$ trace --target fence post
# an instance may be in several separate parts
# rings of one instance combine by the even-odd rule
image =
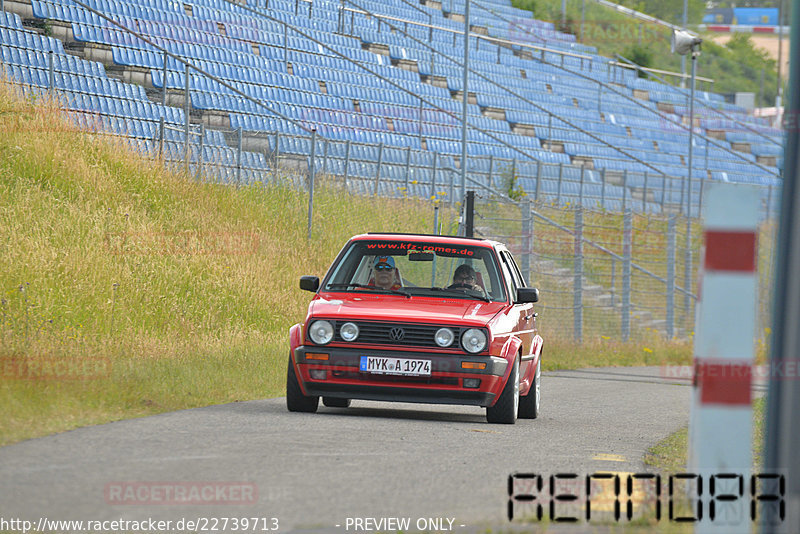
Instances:
[[[378,195],[381,172],[383,152],[384,145],[381,141],[378,148],[378,159],[375,179],[374,194],[376,196]]]
[[[510,180],[511,184],[514,184],[516,180],[517,174],[517,159],[513,157],[512,161],[511,176]],[[505,186],[504,184],[504,188],[509,189]]]
[[[489,167],[488,180],[489,189],[491,190],[494,186],[493,181],[493,155],[490,155]]]
[[[558,183],[557,194],[557,206],[561,206],[562,185],[563,173],[563,163],[559,163]]]
[[[265,131],[265,144],[264,149],[265,163],[265,167],[264,171],[261,175],[262,186],[266,186],[268,182],[268,172],[270,164],[270,158],[271,154],[270,149],[269,136]]]
[[[703,202],[705,185],[706,179],[706,175],[701,173],[700,180],[700,187],[698,201],[698,208],[697,213],[699,217],[702,212]],[[709,169],[706,163],[706,171]]]
[[[310,241],[312,234],[313,199],[314,195],[315,169],[315,157],[316,135],[316,128],[312,127],[312,131],[310,161],[309,170],[310,168],[309,183],[309,194],[308,217],[308,230],[307,237]]]
[[[532,209],[530,198],[527,198],[521,202],[522,226],[522,236],[523,240],[522,253],[520,259],[520,267],[525,281],[529,283],[530,279],[531,258],[533,245],[533,232]]]
[[[450,178],[449,192],[448,192],[450,204],[453,205],[455,204],[455,173],[453,169],[449,167],[448,171]]]
[[[771,217],[772,207],[773,185],[769,185],[768,187],[767,208],[767,212],[766,217],[769,218]]]
[[[164,51],[163,56],[163,69],[162,106],[166,107],[167,85],[168,71],[167,66],[168,60],[168,56],[166,51]]]
[[[242,157],[242,151],[243,133],[241,125],[237,130],[237,145],[236,168],[236,178],[237,186],[241,184]]]
[[[602,113],[601,107],[602,95],[602,88],[603,88],[602,84],[598,84],[598,106],[597,108],[598,114]]]
[[[202,179],[203,175],[203,165],[204,159],[203,155],[204,149],[204,145],[205,125],[201,122],[199,126],[200,131],[199,135],[199,139],[197,173],[197,178],[198,180]]]
[[[419,120],[418,139],[420,144],[420,148],[422,145],[422,141],[423,131],[422,133],[424,123],[423,118],[423,102],[421,98],[420,100],[419,111]]]
[[[625,213],[628,209],[628,169],[622,170],[622,212]]]
[[[667,238],[667,263],[666,306],[666,334],[668,339],[671,340],[675,337],[674,326],[675,266],[677,242],[676,235],[676,218],[674,214],[671,214],[668,219]]]
[[[158,153],[160,158],[163,157],[163,153],[165,137],[165,119],[163,115],[159,119],[159,144]]]
[[[616,306],[616,268],[617,260],[612,257],[611,262],[611,279],[610,283],[611,295],[611,305],[612,311]]]
[[[624,211],[623,230],[623,266],[621,323],[622,329],[621,333],[623,342],[628,342],[630,338],[631,298],[631,271],[632,249],[632,211],[628,208]]]
[[[574,340],[579,343],[582,342],[583,311],[582,294],[583,260],[583,211],[581,207],[577,207],[574,211],[574,222],[575,226],[574,241],[574,251],[573,304],[574,329],[573,334]]]
[[[438,153],[434,152],[433,159],[432,177],[431,188],[430,193],[431,191],[430,199],[435,200],[436,195],[435,191],[436,179],[437,168],[438,158],[437,160]]]
[[[284,38],[283,42],[284,46],[284,62],[288,64],[288,28],[287,24],[284,23]]]
[[[542,161],[538,159],[537,164],[536,189],[535,190],[535,200],[538,202],[540,198],[541,183],[542,175]]]
[[[684,288],[687,290],[692,287],[693,252],[692,247],[692,225],[691,212],[687,216],[687,220],[685,242],[684,278]],[[684,312],[688,318],[691,305],[691,299],[689,293],[684,293]]]
[[[323,175],[327,174],[328,150],[329,152],[329,141],[330,140],[326,139],[324,145],[323,163],[322,170]]]
[[[605,204],[606,182],[606,169],[605,167],[601,169],[601,208],[605,209]]]
[[[277,171],[279,166],[280,148],[280,132],[276,130],[275,136],[274,159],[273,174],[274,180],[277,184]]]
[[[409,145],[406,150],[405,178],[404,189],[405,187],[406,195],[407,197],[409,194],[410,170],[411,148]]]
[[[585,163],[582,163],[581,166],[580,180],[579,191],[579,205],[583,207],[584,199],[584,192],[585,170]]]
[[[52,96],[55,92],[55,81],[54,58],[53,52],[52,50],[48,52],[48,91]]]
[[[190,68],[187,63],[185,66],[185,78],[184,101],[185,125],[184,123],[185,146],[185,162],[188,172],[190,146],[189,145],[189,135],[190,113]]]
[[[349,167],[350,157],[351,141],[348,139],[346,143],[345,156],[344,180],[345,190],[348,190],[348,185],[349,187],[348,181]]]
[[[644,171],[643,197],[643,208],[645,213],[648,213],[646,206],[647,206],[648,198],[648,178],[649,176],[647,171]]]

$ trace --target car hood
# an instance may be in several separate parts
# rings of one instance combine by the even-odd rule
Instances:
[[[458,323],[483,326],[507,305],[502,302],[487,302],[475,299],[465,299],[426,297],[415,296],[409,299],[403,296],[391,295],[373,295],[365,293],[350,294],[332,293],[323,293],[311,302],[309,309],[310,315],[318,317],[351,319],[357,320],[417,322],[436,324],[447,324]]]

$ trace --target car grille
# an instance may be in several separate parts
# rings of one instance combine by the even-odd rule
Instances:
[[[435,332],[443,326],[439,325],[424,325],[388,323],[355,322],[359,329],[358,339],[353,343],[376,344],[384,344],[408,346],[433,347],[440,349],[434,340]],[[344,341],[340,335],[340,327],[347,321],[337,321],[335,328],[335,341]],[[459,328],[450,327],[454,332],[456,339],[450,348],[459,348],[458,342]]]

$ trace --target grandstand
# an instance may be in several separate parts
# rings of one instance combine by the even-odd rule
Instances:
[[[73,120],[84,127],[127,137],[145,154],[162,154],[170,162],[187,160],[192,169],[221,181],[235,183],[269,180],[278,163],[308,168],[313,147],[315,170],[342,177],[355,192],[459,199],[465,6],[463,1],[315,0],[84,0],[76,1],[4,1],[0,21],[0,60],[11,79],[35,92],[56,91]],[[533,199],[618,210],[628,207],[641,212],[684,211],[688,200],[695,215],[707,180],[761,184],[767,201],[776,204],[781,165],[781,132],[710,92],[697,93],[692,180],[688,181],[688,92],[638,76],[635,70],[620,65],[504,0],[480,0],[471,3],[470,70],[467,91],[467,186],[503,190],[511,176]]]

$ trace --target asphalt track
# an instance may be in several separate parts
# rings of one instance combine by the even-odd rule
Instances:
[[[575,473],[581,476],[598,471],[646,472],[642,459],[646,449],[688,422],[691,389],[685,372],[651,367],[554,371],[543,375],[541,418],[520,421],[515,425],[489,425],[481,408],[355,401],[349,409],[321,408],[317,414],[287,413],[283,398],[220,405],[89,427],[0,448],[0,518],[79,520],[168,520],[216,518],[221,529],[221,518],[270,518],[255,530],[278,519],[279,531],[348,532],[390,531],[393,524],[378,520],[392,518],[409,518],[412,532],[418,523],[432,531],[472,532],[490,526],[497,531],[516,526],[507,520],[508,480],[511,473]],[[215,496],[188,504],[165,504],[176,487],[201,489],[211,483],[216,489]],[[234,531],[230,519],[226,531]]]

